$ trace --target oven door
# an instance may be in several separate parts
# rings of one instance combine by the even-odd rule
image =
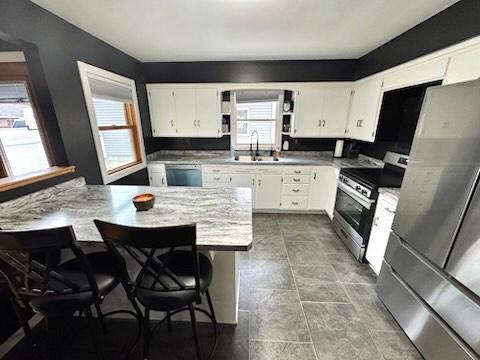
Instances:
[[[374,209],[374,200],[368,199],[360,195],[349,187],[341,183],[339,183],[336,197],[335,210],[342,218],[362,239],[362,246],[368,239],[368,234],[370,230]]]

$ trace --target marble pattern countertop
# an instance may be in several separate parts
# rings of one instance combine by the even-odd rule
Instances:
[[[391,202],[398,203],[399,198],[401,189],[399,188],[379,188],[379,193],[383,196],[387,197]]]
[[[252,215],[251,190],[246,188],[209,189],[205,188],[171,187],[162,188],[142,186],[121,186],[85,185],[83,178],[78,178],[57,186],[0,204],[0,228],[7,230],[34,229],[72,225],[78,241],[99,242],[103,241],[93,222],[95,218],[111,222],[134,226],[158,226],[197,223],[197,244],[201,250],[247,251],[252,245]],[[145,192],[156,194],[156,202],[153,209],[143,212],[137,212],[131,200],[133,196]]]
[[[328,151],[298,151],[282,152],[280,160],[275,162],[245,162],[235,161],[228,151],[159,151],[148,156],[148,163],[176,164],[200,164],[235,165],[259,166],[264,165],[320,165],[333,166],[339,169],[351,167],[383,167],[383,161],[362,155],[356,159],[334,158],[332,152]]]

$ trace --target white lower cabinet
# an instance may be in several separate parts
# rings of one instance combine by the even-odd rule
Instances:
[[[257,175],[256,179],[255,198],[255,209],[277,209],[280,207],[282,178],[280,174],[263,174],[261,175]]]
[[[238,173],[234,173],[232,172],[230,176],[230,187],[243,187],[250,188],[252,191],[252,205],[254,209],[256,207],[255,200],[255,194],[256,176],[255,174],[247,173],[249,172],[244,173],[240,172]]]
[[[337,183],[339,172],[339,170],[330,166],[319,166],[312,168],[310,183],[309,204],[308,206],[309,210],[321,210],[326,211],[330,218],[333,218],[333,214],[337,187]]]
[[[147,170],[148,168],[148,174],[149,178],[150,186],[159,187],[163,187],[167,186],[167,181],[165,168],[164,164],[149,164]]]
[[[389,238],[391,228],[394,218],[396,207],[396,202],[392,201],[388,201],[384,195],[380,194],[378,199],[372,227],[366,253],[366,258],[369,262],[372,269],[378,274],[379,274]]]

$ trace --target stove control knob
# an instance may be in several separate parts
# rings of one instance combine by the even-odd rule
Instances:
[[[367,195],[367,189],[366,191],[365,189],[361,191],[362,195]]]
[[[358,191],[362,190],[361,189],[361,187],[360,186],[356,186],[355,190],[356,189]]]

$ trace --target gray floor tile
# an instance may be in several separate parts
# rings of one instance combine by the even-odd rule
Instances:
[[[249,280],[250,287],[273,289],[287,289],[294,290],[295,288],[293,278],[289,264],[286,259],[251,259],[250,264],[250,268],[247,273],[249,277],[248,282]]]
[[[372,336],[380,352],[382,353],[384,360],[421,360],[423,356],[421,356],[407,337],[403,332],[381,331],[371,331]]]
[[[250,310],[250,291],[249,280],[248,271],[240,271],[240,283],[239,304],[239,309],[247,311]]]
[[[354,308],[352,304],[332,304],[310,303],[303,303],[303,305],[314,345],[317,353],[321,359],[329,360],[336,359],[343,360],[356,359],[368,360],[377,359],[382,359],[369,333],[367,328],[363,325],[361,320]]]
[[[287,255],[284,243],[281,241],[275,240],[273,241],[266,241],[256,242],[250,252],[250,256],[252,260],[259,259],[286,259]]]
[[[251,341],[250,346],[250,360],[316,360],[314,350],[312,344],[278,342],[258,341]]]
[[[255,304],[250,311],[250,336],[252,340],[270,340],[293,341],[311,341],[297,292],[293,290],[250,289],[250,295],[251,303]]]
[[[300,298],[303,301],[328,302],[341,302],[348,303],[349,299],[341,284],[337,280],[337,278],[331,265],[327,265],[325,266],[309,266],[293,267],[294,278],[299,292]]]
[[[345,283],[359,283],[374,284],[376,281],[376,276],[375,274],[368,264],[359,263],[351,254],[328,254],[326,257],[328,261],[333,267],[338,277],[340,282]]]
[[[313,241],[315,240],[315,236],[307,229],[309,228],[301,227],[300,229],[290,228],[281,228],[281,232],[284,240],[287,241]]]
[[[290,262],[293,265],[324,265],[328,263],[322,250],[318,244],[314,241],[285,241],[285,244]]]
[[[349,251],[341,240],[336,234],[324,233],[321,232],[313,234],[315,240],[317,240],[318,244],[322,250],[325,254],[339,254],[350,255]]]
[[[372,330],[400,330],[397,324],[378,297],[375,291],[375,285],[363,284],[344,284],[344,286],[350,299],[367,327]]]

